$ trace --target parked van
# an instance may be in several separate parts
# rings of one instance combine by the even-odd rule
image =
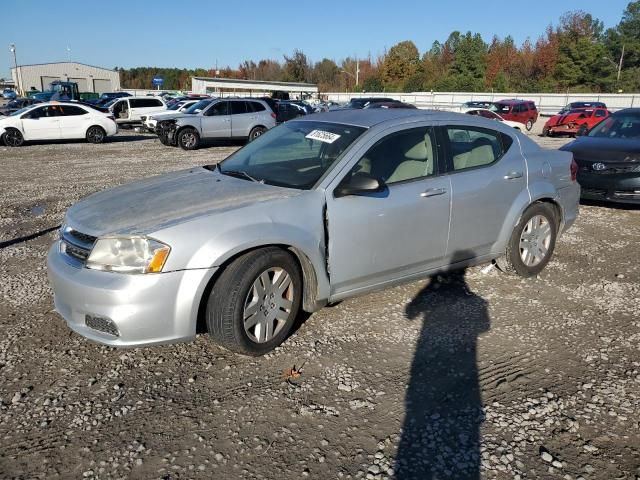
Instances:
[[[499,114],[503,119],[520,123],[524,125],[527,131],[531,131],[538,118],[538,111],[533,101],[529,101],[514,99],[511,99],[494,102],[491,110]]]
[[[128,124],[142,124],[142,116],[148,116],[151,114],[166,110],[167,107],[163,99],[159,97],[127,97],[119,99],[110,105],[109,108],[119,125]]]

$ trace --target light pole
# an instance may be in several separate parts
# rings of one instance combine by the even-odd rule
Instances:
[[[10,51],[12,52],[14,61],[14,68],[16,75],[15,79],[18,92],[21,96],[22,92],[20,78],[18,69],[17,65],[16,50],[15,44],[11,43],[10,46]]]

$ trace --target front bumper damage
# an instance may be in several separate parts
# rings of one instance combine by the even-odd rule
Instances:
[[[155,132],[158,136],[164,145],[177,146],[177,126],[175,122],[171,121],[159,121],[156,126]]]

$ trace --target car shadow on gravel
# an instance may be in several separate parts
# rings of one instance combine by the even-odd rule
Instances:
[[[434,277],[406,307],[407,319],[423,322],[412,363],[410,380],[405,399],[405,417],[396,458],[395,475],[398,480],[450,478],[476,480],[480,478],[480,427],[484,418],[476,355],[478,336],[490,329],[487,302],[471,290],[465,280],[465,270]]]

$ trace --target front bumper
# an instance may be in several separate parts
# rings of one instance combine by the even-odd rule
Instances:
[[[155,274],[136,275],[107,272],[75,267],[67,263],[60,252],[59,241],[55,241],[49,252],[47,262],[49,280],[54,292],[55,310],[62,316],[73,331],[93,341],[116,347],[135,347],[187,341],[195,337],[198,312],[201,298],[207,283],[215,272],[215,268],[178,271]]]
[[[563,125],[557,125],[549,127],[546,127],[551,134],[558,134],[571,135],[575,136],[579,130],[579,126],[575,125],[570,125],[567,124]]]
[[[630,204],[640,204],[640,173],[607,174],[601,173],[591,173],[585,172],[581,169],[578,173],[577,179],[582,189],[581,198],[585,199]]]

